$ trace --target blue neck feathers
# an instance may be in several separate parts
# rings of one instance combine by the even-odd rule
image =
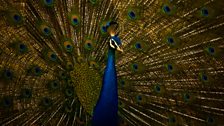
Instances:
[[[118,102],[117,83],[117,78],[115,64],[115,50],[110,47],[109,48],[107,65],[104,72],[103,81],[101,92],[99,99],[96,106],[94,110],[92,122],[93,126],[117,126],[117,120]]]

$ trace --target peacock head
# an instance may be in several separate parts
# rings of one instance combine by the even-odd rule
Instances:
[[[115,35],[111,36],[111,37],[109,45],[110,47],[121,52],[123,52],[123,51],[121,47],[121,43],[122,45],[120,38],[119,39],[118,35]]]
[[[118,35],[119,34],[114,34],[117,32],[115,32],[118,26],[118,24],[117,23],[112,21],[113,22],[109,22],[108,25],[108,31],[111,37],[110,39],[109,46],[112,48],[121,52],[123,52],[122,48],[121,47],[122,43]]]

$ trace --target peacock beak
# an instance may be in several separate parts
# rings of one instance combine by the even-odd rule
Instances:
[[[119,45],[116,49],[121,52],[123,52],[123,50]]]

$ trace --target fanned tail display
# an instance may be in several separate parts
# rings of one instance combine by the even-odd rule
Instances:
[[[167,125],[202,126],[206,125],[219,126],[224,125],[224,6],[223,0],[0,0],[0,125],[4,126],[27,125],[41,125],[84,126],[96,124],[110,125],[131,126],[154,126]]]

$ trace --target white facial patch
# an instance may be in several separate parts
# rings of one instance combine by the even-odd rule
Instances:
[[[118,50],[119,51],[123,52],[123,51],[119,46],[114,40],[115,39],[110,39],[110,46],[113,48]]]

